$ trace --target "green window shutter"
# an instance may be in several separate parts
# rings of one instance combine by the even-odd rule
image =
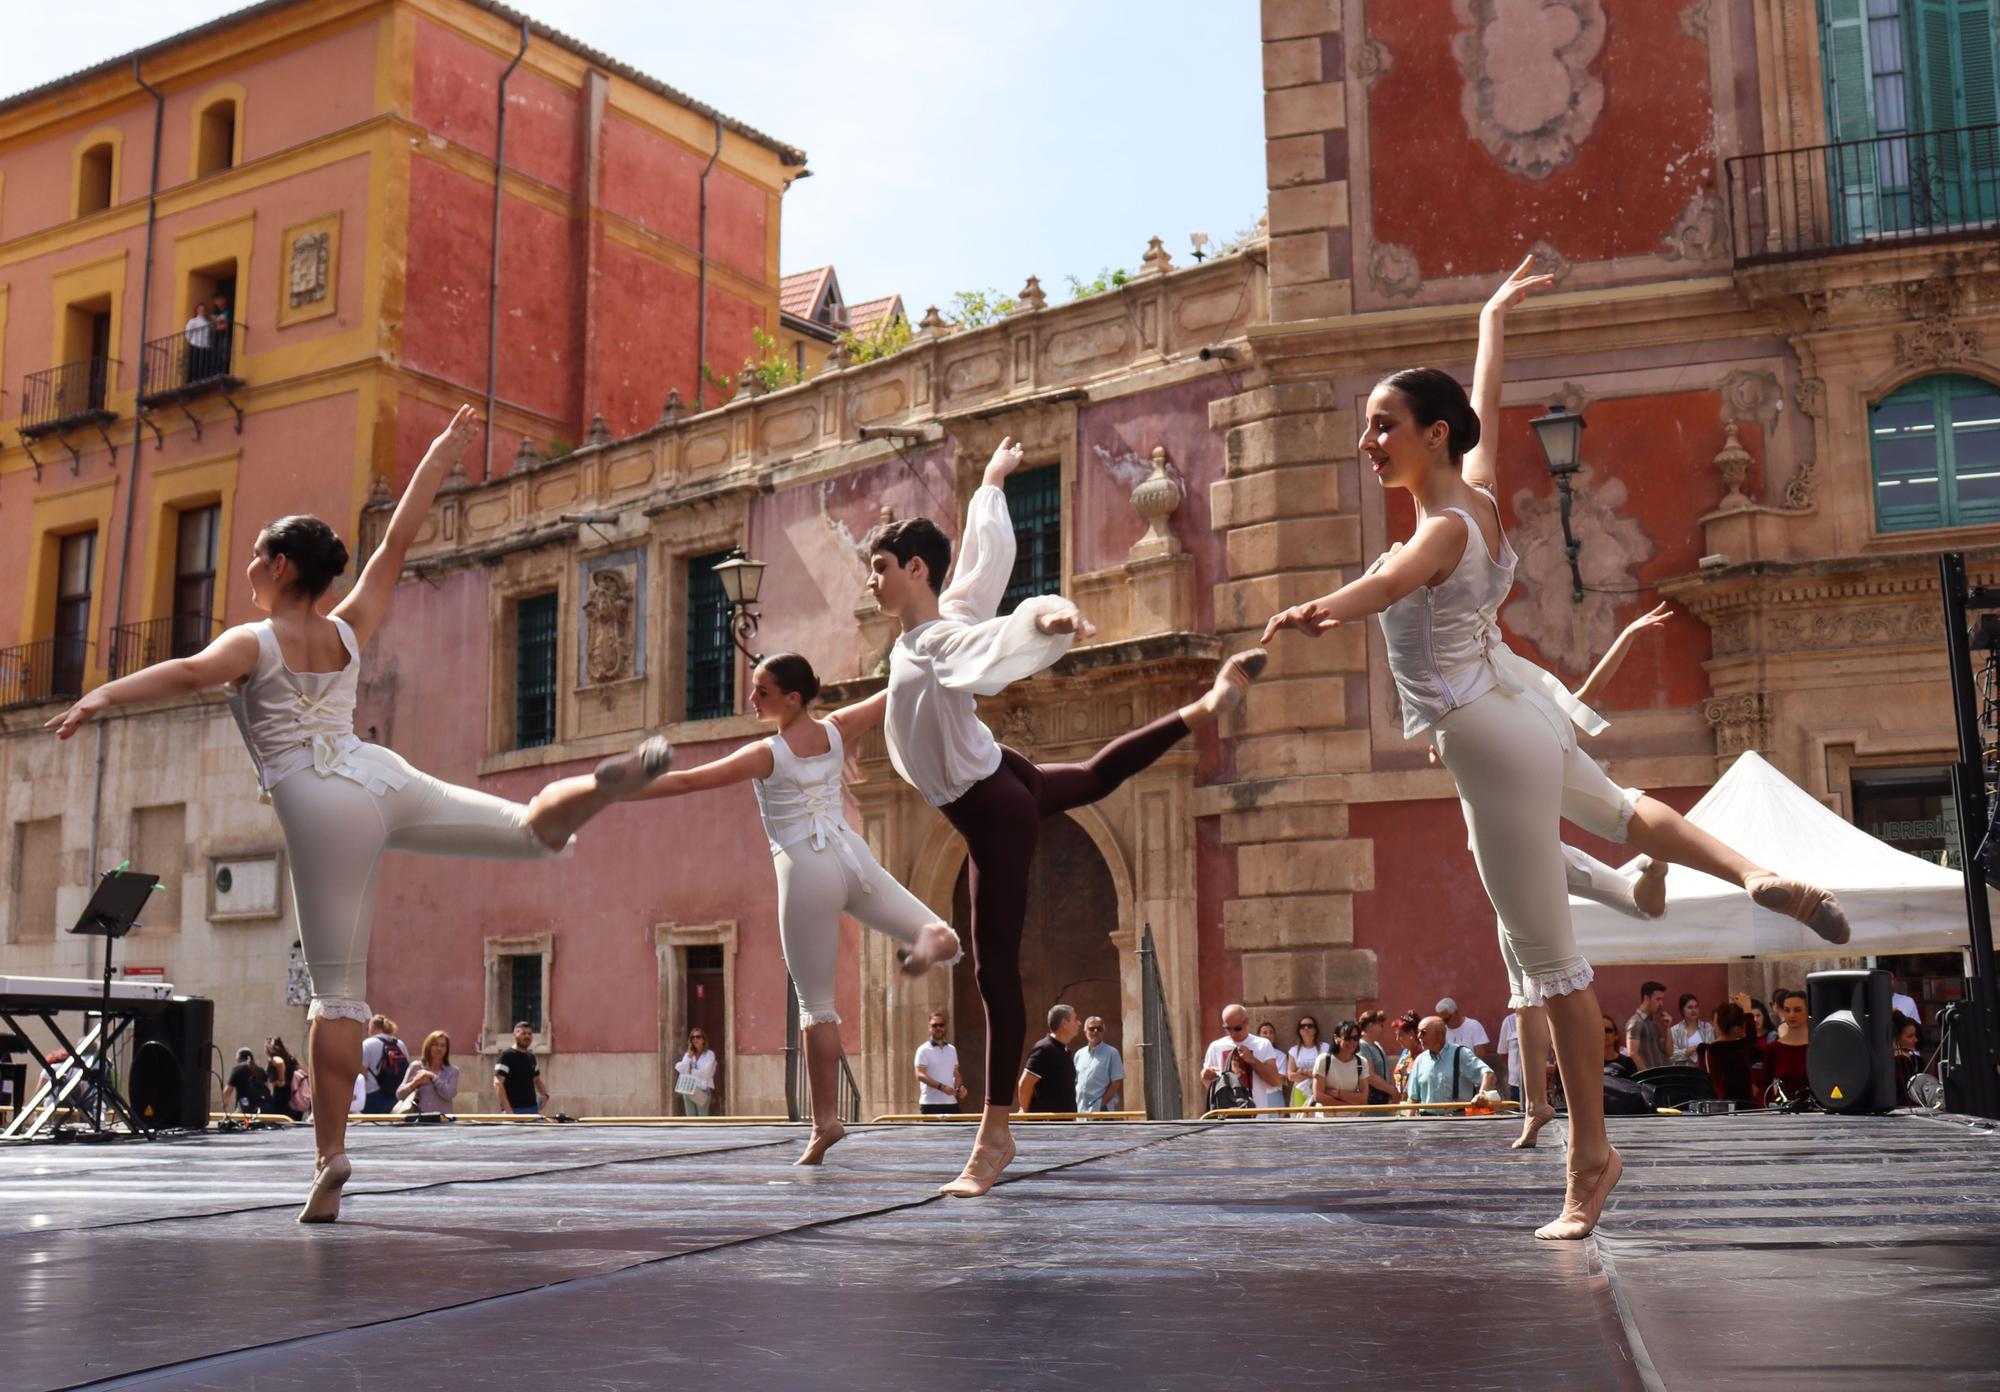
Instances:
[[[1935,378],[1945,472],[1951,481],[1951,521],[1953,525],[1986,525],[2000,520],[2000,386],[1970,376],[1953,375]]]
[[[1868,141],[1877,134],[1873,110],[1873,78],[1869,57],[1867,0],[1820,0],[1823,75],[1826,85],[1827,127],[1834,148],[1828,151],[1828,180],[1836,242],[1852,242],[1880,232],[1881,216],[1875,195],[1877,150],[1874,145],[1845,143]]]
[[[2000,5],[1993,0],[1961,0],[1956,23],[1961,65],[1963,101],[1960,123],[1972,126],[1991,126],[2000,121],[2000,64],[1995,61],[2000,49]],[[1968,154],[1977,192],[1976,216],[1985,221],[2000,213],[2000,187],[2000,132],[1988,130],[1968,136]]]
[[[1957,374],[1926,377],[1910,383],[1887,396],[1870,411],[1870,437],[1878,529],[1889,531],[1992,524],[2000,521],[2000,386],[1977,378]]]

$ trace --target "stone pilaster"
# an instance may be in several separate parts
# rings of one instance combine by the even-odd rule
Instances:
[[[1346,315],[1352,311],[1342,19],[1340,0],[1263,0],[1262,15],[1270,245],[1269,251],[1271,320],[1278,323]]]

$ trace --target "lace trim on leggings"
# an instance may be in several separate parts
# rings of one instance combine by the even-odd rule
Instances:
[[[349,998],[331,997],[315,997],[311,1003],[308,1014],[308,1020],[324,1018],[353,1020],[365,1024],[371,1019],[373,1013],[366,1002]]]
[[[1549,997],[1569,994],[1589,987],[1594,980],[1594,970],[1586,961],[1566,971],[1544,975],[1532,975],[1528,978],[1531,989],[1528,993],[1515,992],[1510,996],[1509,1009],[1543,1006]]]
[[[1645,795],[1643,790],[1629,787],[1620,789],[1623,795],[1615,834],[1606,838],[1621,845],[1628,840],[1629,824],[1636,812],[1637,801]]]
[[[822,1024],[842,1024],[842,1018],[836,1011],[830,1010],[814,1012],[808,1010],[802,1006],[799,1011],[799,1020],[802,1028]]]

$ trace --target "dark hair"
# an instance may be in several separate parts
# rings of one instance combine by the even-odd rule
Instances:
[[[1421,1022],[1417,1011],[1411,1010],[1395,1018],[1392,1024],[1408,1032],[1415,1032]]]
[[[801,655],[790,652],[782,652],[762,659],[758,666],[767,673],[783,693],[799,695],[803,704],[809,704],[818,694],[820,683],[809,661]]]
[[[1683,993],[1679,998],[1677,1008],[1684,1012],[1686,1005],[1691,1001],[1699,1000],[1696,993]]]
[[[1386,1021],[1387,1016],[1385,1011],[1378,1009],[1372,1009],[1361,1013],[1358,1023],[1365,1029],[1370,1023]]]
[[[523,1020],[515,1022],[513,1028],[516,1032],[521,1029],[529,1029],[532,1033],[535,1027],[528,1021]]]
[[[869,541],[869,553],[884,551],[893,556],[901,566],[907,567],[912,559],[921,558],[926,563],[928,581],[934,592],[940,592],[952,558],[952,546],[949,538],[928,518],[917,517],[889,522],[878,528]]]
[[[1892,1038],[1899,1038],[1902,1032],[1908,1028],[1918,1027],[1918,1022],[1898,1009],[1892,1012]]]
[[[269,557],[287,557],[295,571],[295,587],[308,598],[317,599],[347,567],[349,556],[348,548],[325,521],[310,515],[290,515],[272,522],[263,529],[263,542]]]
[[[1767,1029],[1770,1027],[1771,1015],[1770,1009],[1762,1001],[1752,998],[1747,1015],[1756,1017],[1761,1023],[1761,1028]]]
[[[1458,462],[1480,442],[1481,425],[1464,388],[1454,376],[1438,368],[1420,367],[1398,371],[1382,378],[1377,387],[1391,387],[1407,399],[1418,425],[1426,427],[1442,421],[1448,426],[1447,449],[1454,463]]]
[[[1773,990],[1771,1001],[1773,1007],[1781,1010],[1784,1003],[1793,992],[1789,988],[1778,987]]]
[[[1732,1001],[1725,1001],[1717,1006],[1714,1017],[1714,1025],[1719,1033],[1725,1034],[1746,1024],[1746,1012]]]
[[[1664,984],[1656,981],[1647,981],[1641,986],[1640,998],[1644,999],[1657,992],[1664,992],[1665,988]]]

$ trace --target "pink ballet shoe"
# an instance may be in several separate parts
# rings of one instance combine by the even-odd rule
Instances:
[[[1752,878],[1745,887],[1753,901],[1762,907],[1793,918],[1802,923],[1827,942],[1838,945],[1847,943],[1851,935],[1850,924],[1837,899],[1825,890],[1810,884],[1769,874]]]
[[[1010,1133],[1002,1147],[977,1142],[959,1177],[938,1188],[938,1194],[949,1197],[980,1197],[990,1190],[1015,1156],[1016,1149]]]
[[[342,1151],[317,1164],[314,1181],[307,1200],[297,1217],[298,1222],[304,1224],[331,1223],[338,1219],[342,1188],[351,1176],[351,1163]]]
[[[1214,711],[1218,717],[1240,705],[1250,684],[1259,679],[1268,666],[1269,654],[1267,649],[1256,647],[1234,654],[1224,662],[1217,675],[1212,690]]]
[[[673,745],[665,736],[656,735],[647,739],[631,751],[604,759],[596,767],[594,774],[598,789],[613,797],[621,798],[637,792],[670,767],[673,759]]]
[[[1589,1236],[1599,1223],[1606,1200],[1622,1175],[1622,1158],[1614,1146],[1593,1181],[1587,1186],[1582,1184],[1579,1172],[1571,1170],[1568,1177],[1569,1191],[1561,1217],[1535,1231],[1537,1239],[1553,1241],[1574,1241]]]
[[[1545,1103],[1534,1108],[1524,1120],[1524,1128],[1522,1133],[1510,1146],[1515,1149],[1533,1149],[1537,1147],[1539,1131],[1556,1116],[1554,1108]]]
[[[907,976],[918,976],[935,966],[951,966],[962,960],[964,954],[959,937],[953,930],[941,924],[933,923],[921,928],[916,944],[911,948],[897,951],[901,972]]]
[[[1635,905],[1646,917],[1656,919],[1663,917],[1666,911],[1665,881],[1669,866],[1667,862],[1648,857],[1643,859],[1633,881],[1632,892]]]

